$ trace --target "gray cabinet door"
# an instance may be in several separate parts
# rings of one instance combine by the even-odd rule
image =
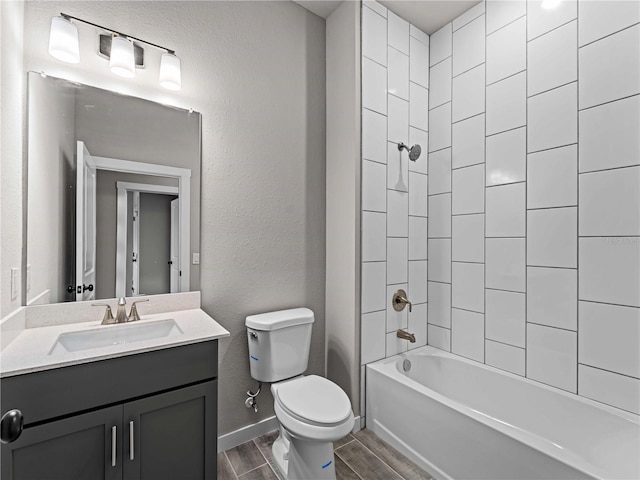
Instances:
[[[122,480],[122,406],[116,406],[36,426],[26,428],[16,441],[2,446],[2,480]]]
[[[199,480],[216,478],[217,391],[216,380],[153,396],[125,404],[123,420],[124,440],[124,459],[123,470],[125,480]]]

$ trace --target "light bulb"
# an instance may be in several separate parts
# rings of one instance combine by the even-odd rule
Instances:
[[[79,53],[79,46],[77,26],[68,19],[60,16],[52,18],[51,23],[49,43],[49,54],[59,60],[69,63],[78,63],[80,58]]]
[[[115,74],[127,78],[131,78],[135,76],[135,63],[133,43],[128,38],[117,36],[113,36],[112,38],[110,58],[110,69]]]
[[[162,87],[170,90],[177,91],[181,89],[181,67],[180,60],[175,54],[166,53],[162,55],[161,60],[159,78],[159,82]]]

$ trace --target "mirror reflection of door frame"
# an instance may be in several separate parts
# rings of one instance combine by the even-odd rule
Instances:
[[[128,193],[147,193],[173,195],[179,195],[179,188],[170,186],[117,181],[116,183],[117,191],[117,212],[116,245],[116,280],[115,293],[116,297],[127,296],[131,296],[132,292],[127,292],[126,279],[126,265],[129,260],[127,257],[127,244],[128,224],[127,220],[128,202]],[[134,270],[134,284],[138,290],[133,295],[139,295],[139,280]],[[180,229],[182,226],[178,216],[178,223],[177,232],[178,238],[182,238],[182,233]],[[134,198],[134,215],[136,214],[135,210],[139,207]],[[178,286],[181,280],[178,277]],[[134,245],[137,242],[134,237]],[[134,236],[136,231],[134,225]],[[180,260],[178,257],[178,264]]]
[[[106,170],[118,172],[158,176],[178,179],[179,198],[184,200],[179,203],[180,245],[180,251],[179,255],[180,269],[179,292],[185,292],[190,291],[190,263],[189,259],[190,253],[190,191],[191,169],[182,168],[162,165],[103,157],[92,156],[98,170]],[[119,296],[118,291],[115,296]]]

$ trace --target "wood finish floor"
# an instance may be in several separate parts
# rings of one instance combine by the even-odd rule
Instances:
[[[371,431],[365,429],[334,443],[336,475],[338,480],[433,480],[433,477],[381,440]],[[279,433],[274,431],[219,454],[218,455],[218,480],[280,480],[271,453],[271,446]]]

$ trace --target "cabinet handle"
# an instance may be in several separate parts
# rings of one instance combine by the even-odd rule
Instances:
[[[116,467],[116,445],[117,439],[116,434],[117,428],[116,426],[112,426],[111,433],[112,431],[112,442],[111,440],[112,448],[112,464],[111,462],[112,467]]]
[[[134,460],[134,422],[130,420],[129,424],[130,442],[130,460]]]

